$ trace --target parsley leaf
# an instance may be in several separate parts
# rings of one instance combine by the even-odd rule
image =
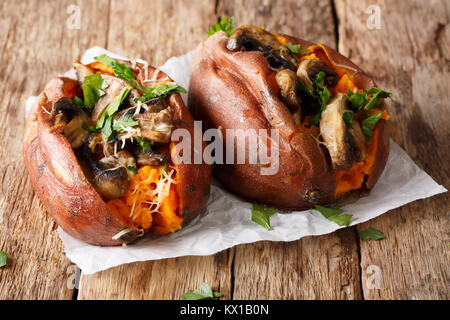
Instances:
[[[100,74],[93,74],[85,77],[83,81],[83,86],[84,104],[88,110],[92,110],[92,109],[100,98],[105,94],[105,89],[109,86],[107,82],[102,78]]]
[[[350,111],[345,111],[343,115],[343,119],[346,124],[350,127],[353,128],[354,113]]]
[[[379,100],[382,98],[387,98],[391,96],[391,93],[376,87],[373,87],[366,91],[372,95],[364,107],[364,110],[367,111],[373,108],[377,105]]]
[[[138,173],[138,171],[136,167],[132,166],[127,166],[127,169],[131,171],[136,174]]]
[[[78,97],[76,95],[73,100],[74,104],[79,107],[81,108],[84,107],[84,101]]]
[[[166,83],[168,84],[163,84],[156,86],[146,88],[148,89],[141,97],[134,99],[135,102],[140,101],[144,103],[149,100],[153,98],[163,98],[170,94],[175,93],[187,93],[187,91],[182,87],[174,83]]]
[[[147,140],[143,139],[139,137],[135,137],[135,138],[139,145],[143,150],[150,150],[151,148],[151,142]]]
[[[381,112],[368,116],[361,121],[361,124],[362,130],[367,141],[371,140],[372,133],[375,126],[380,119],[383,112]]]
[[[126,131],[124,130],[122,128],[138,126],[139,122],[133,119],[133,114],[123,114],[121,117],[113,121],[113,129],[115,132],[119,132],[122,133]]]
[[[220,22],[211,26],[210,27],[208,32],[207,33],[208,36],[210,36],[221,30],[223,30],[229,36],[231,36],[233,32],[234,17],[231,17],[229,21],[227,17],[225,17],[221,19]]]
[[[208,283],[201,282],[200,287],[201,285],[201,291],[199,290],[191,290],[181,295],[182,300],[204,300],[218,298],[221,296],[221,293],[217,291],[213,291]]]
[[[369,229],[363,230],[359,232],[360,236],[363,241],[375,240],[379,240],[384,239],[384,235],[381,231],[370,227]]]
[[[289,54],[297,61],[295,62],[299,62],[299,60],[297,56],[297,54],[299,54],[303,55],[307,53],[307,50],[302,50],[300,44],[295,44],[295,45],[289,42],[285,44],[285,47],[289,50]]]
[[[8,254],[4,253],[6,252],[0,251],[0,267],[2,267],[6,266],[7,262],[7,258]]]
[[[263,205],[255,203],[253,205],[252,212],[252,216],[251,220],[257,223],[262,226],[268,230],[272,230],[270,223],[270,218],[273,214],[277,212],[277,209],[268,207],[270,208],[265,209]]]
[[[161,172],[161,179],[164,179],[165,177],[165,172],[166,174],[169,167],[169,165],[170,164],[166,163],[163,168]]]
[[[103,127],[105,121],[107,117],[112,117],[115,112],[117,112],[120,106],[128,94],[131,90],[131,88],[129,87],[125,87],[118,96],[115,97],[113,101],[105,110],[96,124],[96,128],[99,129]]]
[[[321,213],[324,217],[340,226],[347,226],[349,225],[351,221],[352,215],[346,214],[340,215],[343,211],[342,209],[336,208],[330,208],[318,205],[315,205],[314,208],[315,209]]]
[[[321,70],[317,75],[315,80],[313,84],[313,86],[320,104],[320,111],[312,117],[311,124],[312,125],[318,126],[321,118],[321,113],[325,110],[326,106],[329,101],[331,97],[331,93],[330,92],[327,88],[325,84],[325,73]]]
[[[114,59],[110,57],[105,54],[93,58],[96,60],[105,64],[109,66],[113,69],[115,75],[120,78],[124,80],[137,89],[143,92],[146,92],[148,88],[142,85],[136,80],[133,72],[130,67],[125,64],[121,64]]]
[[[353,92],[349,90],[347,94],[349,103],[352,110],[356,111],[360,110],[366,101],[367,99],[367,92],[363,92],[361,93],[357,92]]]

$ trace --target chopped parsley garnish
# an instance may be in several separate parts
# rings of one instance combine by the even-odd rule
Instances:
[[[209,30],[207,33],[208,36],[210,36],[221,30],[225,32],[229,36],[231,36],[233,32],[234,17],[231,17],[228,21],[228,19],[229,18],[225,17],[221,19],[219,23],[210,26]]]
[[[161,178],[163,179],[165,178],[165,174],[163,173],[167,173],[168,167],[169,169],[169,165],[170,164],[166,163],[163,168],[161,174]]]
[[[85,77],[83,81],[83,86],[84,104],[88,110],[92,110],[95,105],[100,98],[105,94],[104,90],[108,87],[108,83],[104,80],[100,74],[93,74]]]
[[[84,101],[78,97],[76,95],[73,100],[74,104],[79,107],[81,108],[84,107]]]
[[[135,102],[140,101],[144,103],[149,100],[153,98],[163,98],[170,94],[175,93],[187,93],[187,91],[182,87],[174,83],[166,83],[168,84],[163,84],[152,87],[147,88],[148,90],[141,97],[134,99]]]
[[[354,113],[352,111],[348,111],[348,110],[344,112],[343,117],[344,122],[346,123],[348,127],[353,128]]]
[[[150,141],[143,139],[139,137],[135,137],[135,138],[139,145],[143,150],[150,150],[152,145]]]
[[[217,291],[213,291],[208,283],[201,282],[200,286],[202,290],[191,290],[181,295],[182,300],[204,300],[217,298],[221,297],[221,293]]]
[[[136,167],[132,166],[127,166],[127,169],[131,171],[136,174],[138,173],[138,171]]]
[[[253,205],[252,212],[252,216],[251,220],[257,223],[268,230],[272,230],[270,223],[270,218],[273,214],[277,212],[277,209],[273,208],[264,208],[264,205],[263,205],[255,203]]]
[[[105,64],[109,66],[113,69],[114,73],[117,77],[122,79],[129,83],[133,87],[145,93],[149,88],[142,85],[136,80],[133,72],[130,67],[125,64],[121,64],[114,59],[110,57],[105,54],[99,56],[94,58],[96,60]]]
[[[352,110],[356,111],[360,110],[366,101],[367,99],[367,92],[363,92],[361,93],[357,92],[353,92],[349,90],[347,94],[350,107]]]
[[[380,119],[383,112],[381,110],[381,112],[371,115],[369,115],[361,121],[361,124],[362,130],[367,141],[371,140],[372,133],[375,126]]]
[[[2,267],[6,266],[7,262],[7,260],[8,254],[2,251],[0,251],[0,267]]]
[[[297,54],[299,54],[303,55],[307,53],[307,50],[302,50],[300,44],[295,44],[295,45],[289,42],[285,44],[285,47],[289,50],[289,54],[297,61],[295,62],[299,62],[299,60],[297,56]]]
[[[318,126],[320,121],[322,112],[325,110],[326,106],[329,101],[331,97],[331,94],[325,84],[325,73],[321,70],[317,75],[313,85],[315,93],[320,105],[320,111],[314,115],[311,121],[311,125],[313,125]]]
[[[321,213],[324,217],[340,226],[347,226],[349,225],[351,221],[352,215],[346,214],[340,215],[343,211],[342,209],[336,208],[330,208],[318,205],[315,205],[314,208],[315,209]]]
[[[378,103],[381,98],[387,98],[391,96],[391,93],[383,90],[376,87],[373,87],[368,90],[367,89],[367,93],[372,94],[368,101],[364,107],[364,110],[367,111],[375,107]]]
[[[119,118],[113,121],[113,131],[118,132],[122,133],[126,131],[123,128],[138,126],[139,122],[133,119],[133,114],[129,114],[125,113]]]
[[[369,229],[363,230],[359,232],[361,239],[364,241],[375,240],[373,241],[384,239],[384,233],[379,230],[370,227]]]

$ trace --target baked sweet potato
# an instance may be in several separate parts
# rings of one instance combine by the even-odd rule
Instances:
[[[283,208],[302,209],[316,205],[334,202],[353,191],[369,190],[376,182],[384,169],[389,151],[389,139],[387,125],[388,114],[384,109],[383,99],[391,94],[375,87],[374,81],[356,65],[333,49],[297,38],[268,32],[261,28],[250,26],[242,26],[229,36],[223,31],[216,32],[199,46],[192,64],[188,104],[195,119],[203,120],[203,129],[218,128],[222,133],[224,145],[228,146],[226,130],[233,129],[276,129],[279,133],[279,169],[274,175],[261,175],[261,163],[221,164],[215,166],[214,173],[224,186],[246,199]],[[241,153],[246,144],[234,144],[234,149],[224,147],[224,152]],[[265,146],[270,147],[270,140]]]
[[[209,196],[211,166],[204,164],[174,164],[171,156],[178,146],[169,139],[174,129],[184,128],[193,135],[194,121],[177,92],[183,91],[163,72],[143,64],[117,60],[103,56],[91,65],[73,64],[77,71],[78,80],[61,77],[51,80],[32,107],[26,125],[23,143],[23,155],[33,187],[47,210],[59,226],[75,238],[95,245],[110,246],[131,242],[148,231],[159,234],[164,234],[178,230],[202,211]]]

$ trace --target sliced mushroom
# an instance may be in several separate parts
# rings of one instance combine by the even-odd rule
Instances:
[[[280,44],[278,40],[270,33],[258,27],[245,25],[235,30],[235,31],[229,39],[227,45],[227,49],[231,51],[238,51],[244,48],[248,51],[261,51],[271,67],[278,70],[287,69],[295,70],[297,62],[289,53],[288,49]]]
[[[281,99],[285,105],[289,108],[291,112],[296,112],[300,107],[299,98],[296,92],[296,85],[297,81],[296,74],[292,70],[288,69],[283,69],[285,70],[278,71],[275,76],[276,81],[280,89]]]
[[[145,112],[145,113],[137,115],[133,118],[139,122],[140,132],[140,137],[154,142],[165,143],[169,142],[171,135],[173,127],[173,112],[171,108],[167,108],[158,112]]]
[[[324,62],[318,59],[304,59],[299,65],[297,72],[297,76],[302,83],[314,93],[313,81],[314,82],[319,72],[324,72],[325,76],[324,80],[327,87],[331,87],[335,85],[338,79],[336,72],[332,69]]]
[[[75,68],[78,81],[81,85],[86,76],[94,74],[94,71],[89,67],[80,63],[81,62],[75,62],[73,65],[74,69]]]
[[[99,161],[94,156],[89,147],[89,143],[85,143],[82,150],[83,164],[83,168],[85,169],[85,173],[99,194],[106,199],[113,199],[121,197],[127,192],[129,185],[129,181],[128,170],[118,161],[111,161],[108,157]]]
[[[54,116],[55,127],[61,128],[64,135],[68,140],[72,148],[75,149],[81,147],[89,137],[89,133],[86,129],[89,124],[89,117],[84,111],[77,106],[73,104],[72,99],[64,97],[60,99],[53,105],[52,112]]]
[[[122,150],[111,156],[102,158],[99,162],[103,165],[105,166],[116,167],[123,167],[125,168],[132,167],[136,168],[136,161],[132,154],[126,150]],[[131,170],[127,170],[128,176],[131,178],[134,174]]]
[[[353,145],[353,150],[354,160],[358,162],[363,161],[367,158],[366,143],[365,137],[363,133],[362,129],[360,125],[357,121],[353,121],[353,128],[348,129],[352,139],[351,138],[352,147]]]
[[[108,83],[108,88],[105,89],[105,93],[97,102],[92,112],[91,121],[94,125],[98,121],[105,110],[122,91],[126,87],[130,87],[130,85],[125,81],[117,77],[108,75],[102,74],[102,78]],[[137,105],[134,99],[139,97],[139,94],[136,89],[132,89],[126,98],[127,99],[123,102],[128,104],[133,107]]]
[[[139,150],[136,155],[137,155],[137,161],[140,166],[148,165],[152,166],[161,165],[165,164],[169,162],[169,158],[167,154],[161,154],[151,149],[149,150]]]
[[[331,99],[322,113],[320,123],[320,133],[324,142],[324,143],[328,150],[332,161],[333,168],[336,170],[345,170],[351,168],[353,164],[353,159],[349,133],[346,125],[343,119],[343,115],[347,106],[347,98],[345,94],[339,93]]]

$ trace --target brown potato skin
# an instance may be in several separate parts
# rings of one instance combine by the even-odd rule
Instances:
[[[73,237],[88,243],[101,246],[113,246],[131,242],[143,234],[142,230],[134,229],[119,239],[113,241],[112,237],[124,229],[129,227],[122,217],[115,214],[106,204],[85,176],[69,143],[65,137],[53,130],[50,121],[50,115],[43,110],[51,110],[53,104],[63,97],[73,97],[78,83],[70,78],[59,77],[50,81],[46,88],[39,96],[30,111],[26,124],[23,142],[23,156],[33,186],[38,196],[49,213],[64,230]],[[180,207],[184,223],[188,222],[203,210],[209,195],[211,167],[205,164],[197,165],[182,165],[175,165],[178,178],[178,182],[176,186],[180,200]],[[179,94],[173,94],[170,98],[170,104],[175,112],[175,126],[193,130],[194,123],[191,115],[184,105]],[[149,67],[149,74],[153,76],[154,68]],[[191,185],[195,187],[185,187]]]
[[[246,164],[240,165],[223,164],[215,166],[214,173],[224,186],[245,199],[288,209],[302,209],[309,208],[316,204],[323,204],[335,201],[336,175],[332,167],[328,152],[323,146],[318,143],[319,133],[317,128],[299,131],[296,127],[291,114],[270,88],[270,84],[268,63],[259,51],[232,53],[225,47],[229,37],[221,30],[199,45],[192,65],[188,103],[195,119],[203,120],[203,128],[244,129],[264,129],[279,128],[280,149],[279,170],[275,175],[261,175],[259,165]],[[351,78],[360,89],[368,89],[376,84],[360,69],[349,60],[330,48],[326,48],[332,64],[347,71]],[[375,167],[367,182],[368,187],[373,186],[383,171],[389,150],[389,138],[386,121],[381,120],[379,125],[380,139]],[[291,37],[284,36],[293,43],[300,44],[302,48],[307,48],[314,43]],[[240,145],[235,148],[234,153],[245,146]],[[225,144],[226,144],[225,132],[222,130]]]

